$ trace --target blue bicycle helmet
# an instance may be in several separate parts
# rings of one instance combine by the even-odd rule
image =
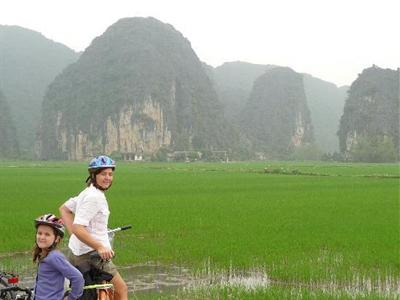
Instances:
[[[89,171],[92,170],[100,169],[105,168],[111,168],[115,169],[116,165],[114,159],[113,161],[110,157],[103,155],[93,158],[90,162],[88,168]]]
[[[110,157],[103,155],[93,158],[90,162],[88,168],[89,175],[86,180],[87,186],[89,186],[92,184],[97,188],[102,190],[106,190],[97,184],[96,179],[96,174],[98,174],[102,170],[108,168],[112,168],[112,170],[115,170],[116,165],[114,159],[113,161]],[[111,187],[111,185],[107,188]]]

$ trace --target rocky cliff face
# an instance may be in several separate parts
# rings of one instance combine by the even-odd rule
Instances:
[[[58,146],[67,159],[72,160],[79,160],[86,159],[88,154],[120,152],[126,154],[136,155],[142,155],[145,153],[154,153],[161,147],[171,145],[171,132],[167,126],[162,110],[159,104],[149,99],[141,105],[132,104],[123,106],[117,114],[115,118],[109,117],[104,121],[104,137],[100,134],[96,134],[96,139],[89,136],[98,131],[93,128],[88,133],[81,130],[74,132],[69,131],[62,112],[58,112],[56,126],[56,136],[58,140]]]
[[[245,107],[240,116],[240,122],[242,127],[253,142],[256,150],[264,152],[272,156],[289,154],[294,148],[313,142],[313,135],[311,121],[304,90],[302,75],[299,74],[288,68],[277,67],[267,71],[255,81],[250,97]]]
[[[388,139],[392,141],[397,152],[399,151],[399,115],[400,93],[399,89],[400,83],[400,70],[382,69],[374,65],[373,67],[365,69],[353,83],[349,91],[349,95],[346,101],[343,114],[340,121],[340,127],[338,132],[341,151],[347,155],[350,155],[354,146],[360,142],[360,139],[373,139],[376,141],[387,142]]]
[[[223,120],[221,106],[218,101],[216,93],[199,60],[186,39],[171,26],[152,18],[128,18],[119,21],[113,25],[101,36],[95,39],[76,63],[67,68],[50,86],[43,105],[40,136],[39,153],[42,158],[82,159],[99,153],[144,154],[152,155],[162,147],[175,150],[210,149],[223,149],[229,144],[230,130]]]

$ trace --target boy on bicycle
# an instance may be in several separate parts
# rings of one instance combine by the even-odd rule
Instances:
[[[86,181],[88,186],[77,196],[70,198],[60,208],[61,215],[66,227],[71,235],[68,246],[71,252],[69,257],[72,264],[78,267],[81,271],[94,263],[92,255],[96,250],[100,257],[94,264],[103,266],[102,270],[109,274],[114,288],[114,295],[116,300],[119,299],[123,300],[128,299],[128,290],[125,282],[117,270],[111,259],[114,255],[107,233],[108,225],[108,218],[110,213],[107,200],[105,196],[105,191],[111,187],[115,168],[115,163],[110,157],[104,156],[99,156],[92,159],[88,167],[89,175]],[[104,262],[99,262],[101,258]]]

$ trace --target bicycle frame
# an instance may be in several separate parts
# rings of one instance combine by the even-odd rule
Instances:
[[[19,281],[19,277],[13,274],[4,272],[0,272],[0,285],[5,286],[2,288],[0,288],[0,299],[11,300],[19,299],[22,300],[31,300],[33,295],[32,289],[30,288],[23,288],[18,286]],[[17,292],[23,292],[22,294]]]
[[[18,277],[13,274],[5,272],[0,272],[0,287],[2,287],[0,290],[0,299],[6,299],[4,300],[14,299],[16,295],[16,291],[9,288],[14,286],[18,283],[19,279]]]
[[[97,299],[100,300],[106,300],[108,295],[108,299],[113,300],[113,294],[110,292],[113,288],[113,284],[109,283],[104,283],[106,284],[96,284],[85,286],[84,286],[83,290],[96,289],[97,291]],[[71,288],[69,288],[65,291],[64,298],[68,296],[71,290]]]
[[[0,272],[0,283],[2,283],[4,285],[17,284],[19,281],[19,277],[13,274],[4,272]]]
[[[0,299],[7,299],[14,300],[18,299],[23,300],[31,300],[33,295],[32,288],[23,288],[16,285],[12,286],[11,286],[0,289]],[[22,292],[25,294],[16,293],[18,292]]]

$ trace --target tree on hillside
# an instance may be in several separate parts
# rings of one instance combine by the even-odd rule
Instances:
[[[394,143],[392,137],[386,136],[373,136],[363,135],[357,139],[357,143],[353,146],[350,152],[350,156],[351,160],[361,162],[393,162],[399,159],[399,155],[396,151]]]

